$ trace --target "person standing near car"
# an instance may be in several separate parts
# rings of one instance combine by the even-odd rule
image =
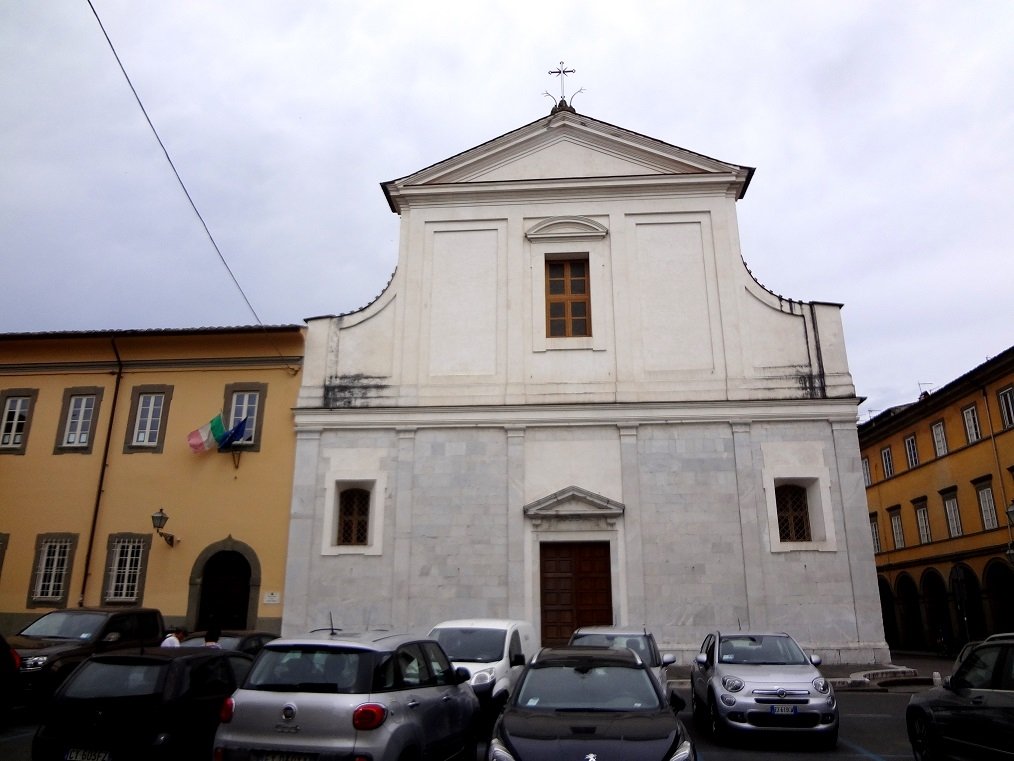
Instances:
[[[205,635],[205,639],[204,646],[212,648],[221,648],[219,641],[221,634],[220,626],[211,626]]]
[[[182,627],[175,627],[170,632],[163,640],[160,647],[180,647],[181,641],[185,638],[186,632]]]

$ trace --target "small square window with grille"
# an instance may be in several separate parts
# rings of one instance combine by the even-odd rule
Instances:
[[[113,602],[132,602],[138,600],[144,559],[145,542],[142,538],[132,538],[113,539],[110,548],[106,600]]]
[[[784,542],[806,542],[811,541],[811,532],[806,488],[793,484],[783,484],[775,488],[775,496],[780,540]]]
[[[342,490],[339,499],[339,506],[337,540],[337,545],[366,545],[369,541],[369,527],[370,491],[356,488]]]
[[[35,577],[31,597],[36,601],[59,601],[64,599],[67,593],[66,586],[70,569],[70,558],[73,547],[73,538],[59,538],[41,541],[37,550]]]

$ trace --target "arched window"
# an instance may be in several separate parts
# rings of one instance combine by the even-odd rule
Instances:
[[[811,542],[811,531],[806,488],[793,484],[783,484],[775,487],[775,495],[779,535],[780,540],[784,542]]]
[[[344,489],[340,494],[337,536],[336,545],[367,545],[369,540],[369,520],[370,492],[364,489],[356,488]]]

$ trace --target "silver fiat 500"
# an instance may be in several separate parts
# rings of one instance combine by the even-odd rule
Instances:
[[[820,656],[807,656],[793,638],[785,633],[713,632],[705,638],[691,671],[691,698],[695,720],[708,728],[714,738],[719,739],[732,732],[771,731],[810,734],[826,747],[834,747],[838,741],[839,713],[833,686],[819,673]]]
[[[430,639],[376,632],[354,635],[338,632],[316,638],[278,639],[263,647],[244,683],[224,704],[214,750],[215,761],[323,761],[363,756],[380,761],[391,761],[408,756],[442,759],[475,757],[474,722],[479,703],[470,686],[468,670],[455,669],[438,643]]]

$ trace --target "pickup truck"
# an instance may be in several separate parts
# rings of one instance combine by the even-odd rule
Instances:
[[[8,642],[20,657],[19,688],[20,700],[30,705],[39,705],[47,699],[78,664],[93,654],[150,646],[155,648],[160,645],[165,629],[163,618],[159,610],[150,608],[73,608],[46,613],[16,635],[9,637]]]

